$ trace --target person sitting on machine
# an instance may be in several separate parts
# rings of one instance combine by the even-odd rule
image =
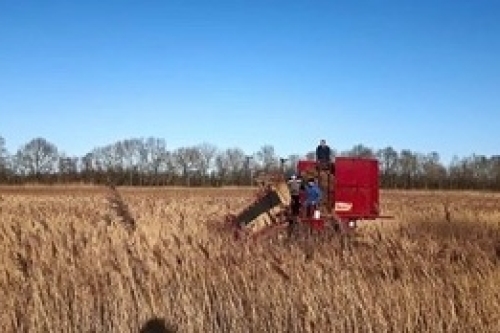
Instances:
[[[306,209],[306,213],[307,217],[312,217],[315,211],[315,210],[319,209],[319,205],[322,195],[321,189],[320,188],[315,180],[316,179],[309,179],[308,181],[308,185],[305,190],[306,190],[306,199],[305,203]]]
[[[318,164],[318,169],[324,170],[328,170],[330,166],[331,160],[331,150],[324,139],[322,139],[316,149],[316,160]]]

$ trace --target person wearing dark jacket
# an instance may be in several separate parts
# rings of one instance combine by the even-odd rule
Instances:
[[[331,150],[329,146],[327,145],[325,140],[321,140],[319,145],[317,146],[316,151],[316,156],[317,166],[318,170],[328,170],[330,166],[331,160]]]
[[[329,146],[327,145],[325,140],[321,140],[319,145],[317,146],[316,151],[316,159],[318,162],[325,163],[329,163],[331,160],[331,150]]]

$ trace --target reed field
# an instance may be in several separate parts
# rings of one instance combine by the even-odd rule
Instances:
[[[114,192],[105,187],[78,186],[54,187],[0,187],[0,287],[1,301],[0,324],[3,332],[139,332],[144,324],[152,318],[161,318],[170,332],[500,332],[500,194],[470,192],[381,191],[382,213],[394,215],[396,219],[361,223],[355,235],[347,239],[329,232],[319,235],[302,235],[290,239],[285,235],[246,244],[234,242],[223,224],[225,214],[243,209],[253,197],[250,189],[119,188]]]

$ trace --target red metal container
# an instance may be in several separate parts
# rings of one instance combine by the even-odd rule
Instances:
[[[356,157],[336,157],[329,170],[332,177],[327,193],[323,194],[323,200],[328,200],[332,213],[342,222],[347,226],[351,228],[355,227],[358,220],[372,220],[383,217],[390,217],[380,215],[379,202],[379,163],[377,159]],[[302,160],[298,162],[297,169],[299,174],[313,170],[317,170],[317,161]],[[310,224],[313,229],[323,229],[325,218],[329,217],[322,216],[320,219],[308,218],[302,214],[302,218],[303,222]],[[300,199],[304,202],[303,194]]]
[[[379,215],[379,167],[377,159],[359,158],[337,157],[335,160],[335,177],[333,193],[334,203],[334,210],[339,217],[347,219],[376,219]]]

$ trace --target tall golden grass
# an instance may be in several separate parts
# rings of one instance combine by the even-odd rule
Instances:
[[[500,195],[484,193],[432,192],[382,192],[383,212],[396,215],[396,220],[363,223],[355,236],[346,243],[333,234],[286,239],[275,238],[248,245],[231,243],[231,236],[220,229],[224,214],[242,209],[252,194],[249,190],[180,190],[118,189],[119,198],[135,220],[135,231],[125,228],[119,210],[110,204],[108,191],[95,188],[2,189],[0,196],[1,306],[0,323],[3,332],[138,332],[144,323],[155,317],[164,319],[171,331],[188,332],[468,332],[500,332]]]

